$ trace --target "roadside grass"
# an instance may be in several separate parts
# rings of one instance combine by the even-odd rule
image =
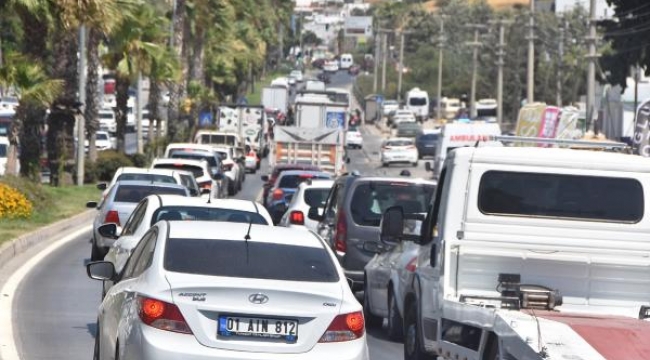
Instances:
[[[43,192],[48,195],[48,206],[43,207],[34,205],[34,211],[30,219],[6,219],[0,220],[0,244],[13,239],[19,236],[55,222],[72,216],[80,213],[86,210],[85,205],[87,201],[97,201],[101,196],[101,191],[97,189],[95,185],[52,187],[48,185],[43,185]]]

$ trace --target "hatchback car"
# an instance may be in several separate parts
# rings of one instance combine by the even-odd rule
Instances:
[[[223,168],[225,176],[229,179],[228,186],[228,195],[233,196],[243,187],[243,183],[245,180],[245,168],[237,158],[233,147],[223,146],[215,146],[214,150],[221,158]]]
[[[417,166],[419,157],[418,152],[413,139],[407,138],[391,138],[386,140],[382,143],[380,155],[382,166],[386,167],[393,163],[408,163]]]
[[[108,191],[117,181],[141,181],[161,183],[174,183],[183,185],[188,188],[191,196],[199,196],[201,191],[195,178],[192,172],[180,170],[158,169],[131,167],[121,167],[116,170],[110,183],[101,182],[97,184],[97,188],[104,191],[104,196]]]
[[[296,170],[317,171],[321,171],[318,167],[314,165],[298,164],[279,164],[274,167],[269,175],[262,175],[261,178],[264,182],[263,186],[262,199],[263,206],[267,206],[267,198],[270,190],[274,185],[277,178],[283,171]]]
[[[98,308],[94,358],[101,360],[126,359],[154,360],[169,359],[251,359],[266,360],[289,359],[331,359],[368,360],[368,351],[362,307],[355,298],[333,253],[319,237],[309,232],[260,225],[211,222],[160,221],[151,228],[137,245],[122,272],[118,275],[111,262],[94,262],[87,265],[87,274],[93,279],[115,281]]]
[[[440,134],[440,130],[423,130],[423,132],[418,135],[415,142],[418,153],[420,160],[426,156],[435,156],[437,144],[439,140]]]
[[[357,127],[351,127],[347,130],[346,135],[346,144],[348,148],[355,148],[362,149],[363,145],[363,137],[361,133]]]
[[[412,178],[366,177],[353,174],[338,177],[328,196],[324,209],[314,208],[309,209],[308,217],[319,222],[317,233],[327,241],[334,250],[347,276],[354,280],[355,290],[362,290],[364,282],[364,268],[374,255],[379,244],[380,223],[382,214],[388,207],[399,204],[403,206],[408,213],[416,213],[425,212],[435,187],[435,182]]]
[[[401,122],[397,124],[396,129],[397,129],[396,134],[397,137],[410,138],[416,138],[422,131],[422,127],[419,123],[408,121],[410,122]]]
[[[115,224],[106,224],[99,227],[98,231],[103,237],[115,240],[104,259],[113,263],[118,273],[122,270],[129,256],[145,232],[157,222],[162,220],[205,221],[218,221],[259,224],[273,226],[272,219],[266,210],[261,205],[251,201],[231,199],[218,199],[208,202],[202,199],[167,195],[150,195],[140,201],[127,221],[123,228]],[[104,286],[104,293],[113,283],[107,282]]]
[[[95,201],[90,201],[85,205],[89,208],[97,208],[98,212],[93,222],[93,230],[91,256],[91,260],[100,260],[104,257],[115,240],[103,237],[98,230],[100,226],[109,223],[113,223],[118,225],[125,224],[128,219],[137,205],[142,199],[151,194],[168,194],[184,196],[189,196],[189,192],[187,188],[181,185],[165,183],[157,183],[137,181],[119,181],[110,189],[107,195],[99,204]]]
[[[219,191],[215,197],[220,198],[226,197],[226,190],[228,187],[229,181],[225,174],[220,154],[212,150],[211,151],[195,150],[190,149],[188,150],[178,150],[170,151],[168,158],[174,159],[203,160],[207,162],[209,170],[213,177],[216,181]]]
[[[308,180],[327,179],[331,179],[332,175],[325,172],[297,170],[289,170],[281,173],[274,184],[269,193],[266,206],[276,225],[280,220],[287,209],[290,202],[300,183]]]
[[[323,208],[328,195],[334,182],[333,180],[310,180],[301,183],[288,206],[288,208],[279,223],[280,226],[290,227],[305,228],[313,231],[317,230],[318,222],[312,220],[307,217],[310,208],[314,207]]]
[[[169,158],[155,158],[152,163],[152,169],[159,169],[178,170],[190,172],[194,175],[202,194],[204,193],[211,198],[223,198],[225,193],[223,187],[221,186],[223,178],[217,170],[211,170],[207,161],[203,160],[180,159],[180,158],[173,159]]]

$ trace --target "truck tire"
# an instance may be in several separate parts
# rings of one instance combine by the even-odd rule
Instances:
[[[404,326],[404,360],[434,360],[436,357],[425,352],[421,343],[421,338],[417,321],[418,315],[416,305],[405,307]]]

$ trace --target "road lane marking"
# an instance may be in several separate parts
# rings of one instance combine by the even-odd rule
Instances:
[[[20,360],[13,332],[13,318],[12,320],[13,301],[18,287],[22,281],[29,273],[34,268],[46,257],[64,245],[76,239],[85,233],[92,230],[92,225],[88,225],[58,240],[36,254],[25,263],[11,275],[0,291],[0,332],[3,334],[0,337],[0,359],[5,360]]]

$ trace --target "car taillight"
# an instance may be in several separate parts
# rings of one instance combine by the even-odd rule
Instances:
[[[207,181],[205,182],[199,183],[199,187],[202,189],[211,189],[212,185],[212,183],[211,181]]]
[[[118,212],[114,210],[111,210],[107,212],[104,222],[105,224],[110,223],[114,223],[118,225],[119,227],[120,223],[119,216]]]
[[[192,332],[177,306],[160,300],[139,296],[138,297],[138,308],[139,316],[143,323],[158,329],[175,332],[188,334],[192,334]]]
[[[405,268],[407,271],[412,273],[416,271],[417,267],[417,261],[418,257],[416,256],[409,261]]]
[[[283,198],[284,194],[283,190],[281,189],[275,189],[272,194],[273,201],[274,200],[280,200]]]
[[[335,317],[328,328],[319,340],[319,343],[341,342],[354,340],[362,337],[365,331],[365,321],[362,312],[353,312],[355,313],[342,314]]]
[[[289,219],[291,224],[300,225],[304,225],[304,215],[302,211],[292,211],[290,214]]]
[[[347,237],[347,225],[344,211],[339,211],[337,218],[335,237],[335,247],[336,251],[345,253],[347,249],[346,239]]]

